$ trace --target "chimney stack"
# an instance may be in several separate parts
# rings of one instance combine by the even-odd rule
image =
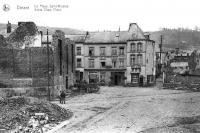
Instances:
[[[8,20],[7,27],[7,33],[11,33],[11,24]]]
[[[145,31],[144,35],[147,40],[150,40],[150,33],[146,32]]]

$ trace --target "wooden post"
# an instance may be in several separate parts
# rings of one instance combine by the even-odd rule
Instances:
[[[50,77],[49,72],[49,43],[48,32],[48,28],[47,31],[47,63],[48,69],[47,67],[48,76],[48,80],[47,78],[48,82],[47,80],[48,84],[48,96],[49,102],[51,100],[50,97],[51,93],[50,95],[49,81],[49,75]]]

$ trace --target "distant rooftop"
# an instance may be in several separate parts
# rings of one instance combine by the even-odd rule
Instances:
[[[70,39],[76,42],[94,43],[120,43],[127,42],[129,40],[134,40],[147,39],[145,35],[138,25],[136,23],[132,23],[129,25],[129,29],[126,31],[108,31],[88,32],[85,34],[66,35],[65,36],[65,37]]]
[[[96,32],[92,32],[87,35],[86,40],[85,42],[88,43],[106,43],[125,42],[129,40],[135,40],[142,39],[146,39],[143,32],[136,23],[131,23],[129,27],[128,31],[112,31]]]

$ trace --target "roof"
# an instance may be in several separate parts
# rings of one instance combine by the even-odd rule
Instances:
[[[77,43],[81,43],[86,41],[85,40],[86,34],[75,34],[73,35],[65,35],[65,38],[69,39]]]
[[[93,32],[88,32],[85,34],[79,34],[69,35],[65,35],[65,38],[68,38],[73,41],[77,43],[84,43],[82,42],[89,43],[125,43],[130,40],[146,40],[146,39],[143,32],[136,23],[131,23],[128,30],[126,31],[111,31]]]
[[[146,39],[143,32],[136,23],[131,23],[129,27],[129,30],[127,31],[112,31],[96,32],[92,32],[87,35],[85,42],[88,43],[114,43],[127,42],[129,40],[137,40]]]

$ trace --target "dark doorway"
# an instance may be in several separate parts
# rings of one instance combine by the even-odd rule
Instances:
[[[115,85],[118,85],[118,75],[115,75],[114,82]]]
[[[112,83],[115,85],[122,85],[124,82],[124,78],[122,78],[126,75],[125,74],[124,72],[112,72],[111,75],[112,78],[113,76]]]
[[[58,49],[59,61],[60,73],[59,71],[60,75],[62,75],[62,55],[63,57],[62,52],[62,40],[58,39]]]
[[[143,76],[140,76],[139,83],[140,86],[143,86]]]
[[[80,72],[80,81],[83,81],[83,72]]]
[[[66,89],[68,89],[68,77],[66,75]]]

